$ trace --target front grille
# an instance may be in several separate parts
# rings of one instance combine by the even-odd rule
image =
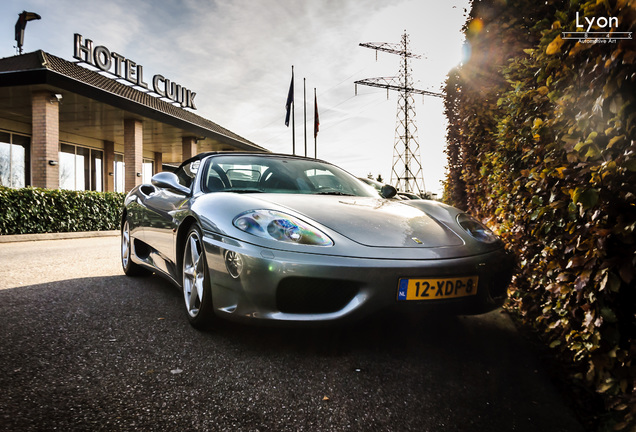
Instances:
[[[359,288],[359,284],[349,281],[315,278],[289,277],[282,280],[279,284],[276,295],[277,308],[282,312],[289,313],[299,313],[310,314],[335,312],[340,310],[348,304],[358,292]]]

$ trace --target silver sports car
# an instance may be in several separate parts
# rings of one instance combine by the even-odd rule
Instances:
[[[408,313],[422,314],[435,311],[460,314],[485,312],[498,306],[505,297],[512,263],[501,241],[484,225],[460,210],[434,201],[422,200],[395,201],[390,199],[397,191],[391,186],[386,186],[379,192],[336,166],[313,159],[265,153],[204,153],[184,162],[175,172],[161,172],[152,177],[152,183],[137,186],[126,196],[121,225],[121,259],[124,272],[130,276],[154,272],[166,277],[182,289],[187,316],[192,326],[199,327],[214,317],[243,321],[297,323],[304,322],[332,322],[356,319],[391,308]]]

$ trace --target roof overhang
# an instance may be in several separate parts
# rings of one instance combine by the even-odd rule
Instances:
[[[98,73],[42,52],[38,51],[9,59],[14,60],[20,57],[37,56],[26,61],[22,67],[14,61],[13,67],[0,67],[0,114],[12,121],[31,122],[30,97],[31,92],[45,90],[62,94],[63,98],[60,107],[60,131],[115,142],[123,142],[123,120],[132,118],[142,121],[144,128],[144,149],[163,152],[165,162],[176,162],[181,160],[181,137],[193,137],[200,141],[198,151],[214,151],[235,150],[267,152],[267,150],[202,117]],[[7,59],[0,59],[0,65]]]

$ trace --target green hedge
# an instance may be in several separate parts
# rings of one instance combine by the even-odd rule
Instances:
[[[500,233],[518,259],[518,268],[509,293],[509,306],[523,325],[536,331],[569,370],[569,387],[588,390],[587,400],[597,401],[586,407],[597,408],[593,423],[606,430],[636,430],[636,50],[634,40],[622,39],[604,43],[584,43],[562,37],[562,32],[582,31],[575,23],[598,17],[617,17],[621,33],[636,31],[636,0],[553,1],[515,0],[484,0],[474,3],[464,32],[472,50],[472,58],[448,76],[446,92],[446,112],[449,120],[447,153],[449,170],[445,186],[445,200],[475,214]]]
[[[122,206],[125,195],[120,193],[84,191],[54,190],[35,188],[30,187],[19,189],[0,187],[0,235],[58,232],[70,232],[112,230],[119,228]]]

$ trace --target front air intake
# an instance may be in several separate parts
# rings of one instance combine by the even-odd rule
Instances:
[[[338,311],[345,307],[353,298],[357,293],[359,289],[359,284],[350,281],[315,278],[289,277],[282,280],[279,284],[276,297],[277,307],[281,312],[289,313],[310,314],[330,313]]]

